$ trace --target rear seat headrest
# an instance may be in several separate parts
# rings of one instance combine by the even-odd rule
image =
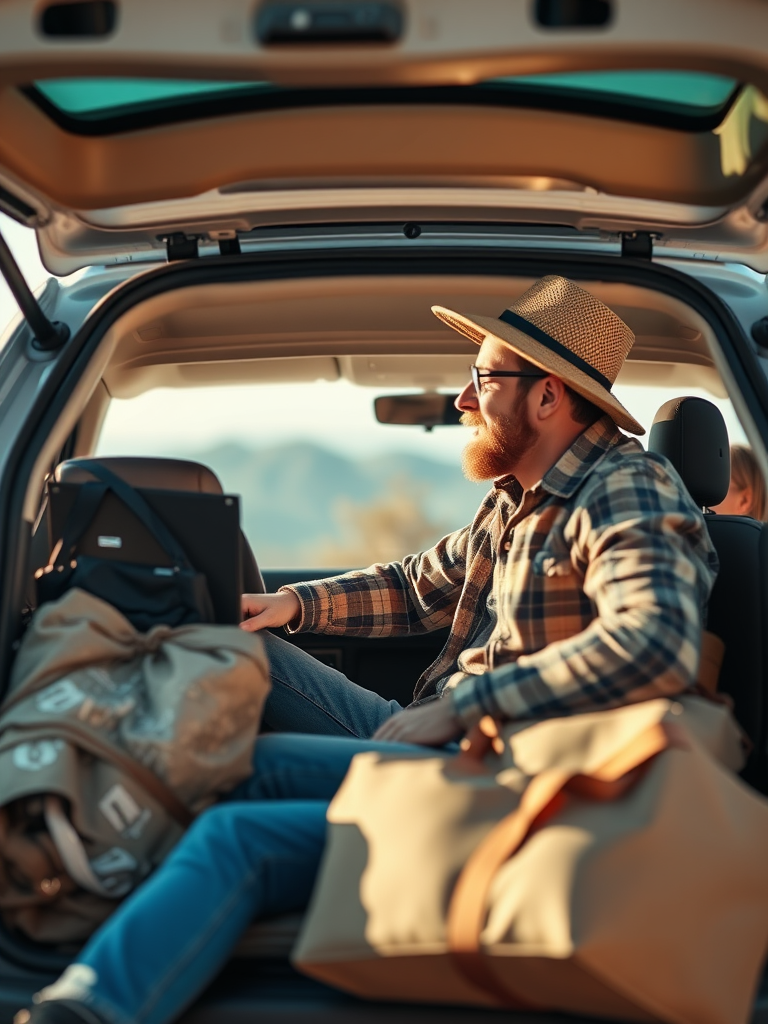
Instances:
[[[174,490],[221,494],[223,490],[220,482],[212,470],[201,464],[187,460],[143,457],[100,457],[95,460],[134,487],[153,489]],[[74,458],[61,463],[55,468],[54,479],[61,483],[81,483],[94,479],[88,471],[79,465],[80,459]]]
[[[648,449],[669,459],[681,477],[698,507],[711,507],[723,501],[729,489],[730,477],[730,453],[727,429],[721,412],[713,403],[697,397],[684,397],[674,399],[664,404],[657,413],[649,434]]]

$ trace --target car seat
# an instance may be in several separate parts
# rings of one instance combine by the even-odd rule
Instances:
[[[730,452],[727,430],[722,415],[715,405],[701,398],[683,397],[664,403],[655,417],[649,436],[648,449],[667,457],[678,472],[696,504],[704,510],[706,523],[720,562],[719,572],[709,603],[707,628],[725,642],[725,654],[720,677],[719,689],[733,698],[736,717],[755,745],[744,776],[765,791],[767,778],[765,753],[766,723],[765,680],[768,661],[768,530],[764,524],[749,517],[713,514],[708,510],[726,497],[730,480]]]
[[[221,494],[223,489],[219,479],[211,469],[199,463],[178,459],[139,457],[105,457],[94,460],[120,477],[133,487]],[[244,593],[266,593],[264,581],[249,543],[241,529],[241,552]],[[94,479],[85,468],[80,466],[78,457],[61,462],[54,471],[54,481],[62,483],[80,483]]]

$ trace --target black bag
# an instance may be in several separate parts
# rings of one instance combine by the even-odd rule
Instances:
[[[103,600],[118,609],[138,631],[144,632],[161,623],[174,627],[187,624],[215,622],[214,611],[205,576],[191,566],[180,544],[138,492],[115,474],[96,462],[82,460],[79,464],[98,480],[80,485],[76,499],[67,519],[54,561],[35,573],[38,605],[60,598],[67,590],[77,587]],[[156,567],[75,554],[77,545],[93,519],[104,497],[110,489],[153,536],[172,562],[172,567]]]

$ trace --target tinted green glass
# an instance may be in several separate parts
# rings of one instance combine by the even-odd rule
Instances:
[[[549,92],[554,90],[582,95],[590,94],[614,101],[629,100],[635,106],[647,102],[702,111],[716,109],[725,104],[737,86],[735,79],[698,72],[641,70],[637,71],[607,71],[507,77],[488,80],[486,86],[512,86]],[[266,82],[236,82],[107,78],[103,79],[53,79],[35,83],[36,87],[49,102],[69,116],[107,116],[127,107],[133,108],[159,104],[171,106],[178,102],[198,98],[211,98],[226,92],[244,92],[287,91]]]
[[[136,79],[84,79],[47,80],[35,83],[37,89],[53,104],[62,111],[71,115],[102,113],[107,114],[118,108],[155,103],[159,101],[172,101],[211,96],[225,92],[271,88],[268,83],[256,82],[231,82]]]
[[[507,83],[545,89],[571,90],[581,92],[590,92],[614,99],[629,98],[640,101],[645,100],[687,106],[698,109],[717,108],[728,100],[737,84],[734,79],[712,74],[685,71],[637,70],[633,71],[610,71],[567,73],[499,78],[492,80],[497,83]]]

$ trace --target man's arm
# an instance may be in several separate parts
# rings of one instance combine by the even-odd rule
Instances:
[[[467,727],[486,714],[506,720],[556,716],[606,709],[651,698],[681,693],[695,681],[701,644],[702,612],[717,573],[717,560],[701,514],[662,464],[648,459],[616,471],[593,488],[575,517],[573,543],[585,566],[584,592],[596,606],[597,616],[584,631],[486,673],[458,681],[452,693],[453,710]]]
[[[596,605],[597,615],[589,627],[574,636],[478,676],[454,676],[441,699],[392,717],[376,732],[375,739],[438,745],[454,738],[487,714],[501,720],[549,717],[599,710],[684,691],[696,680],[702,629],[702,612],[717,573],[717,559],[701,515],[663,465],[650,460],[615,472],[594,488],[575,518],[573,542],[586,564],[584,591]]]
[[[286,625],[290,632],[306,631],[364,637],[381,637],[429,632],[451,624],[464,581],[470,526],[444,537],[429,551],[405,557],[402,562],[373,565],[366,570],[350,572],[336,577],[283,587],[274,595],[243,595],[243,627],[250,631]]]

